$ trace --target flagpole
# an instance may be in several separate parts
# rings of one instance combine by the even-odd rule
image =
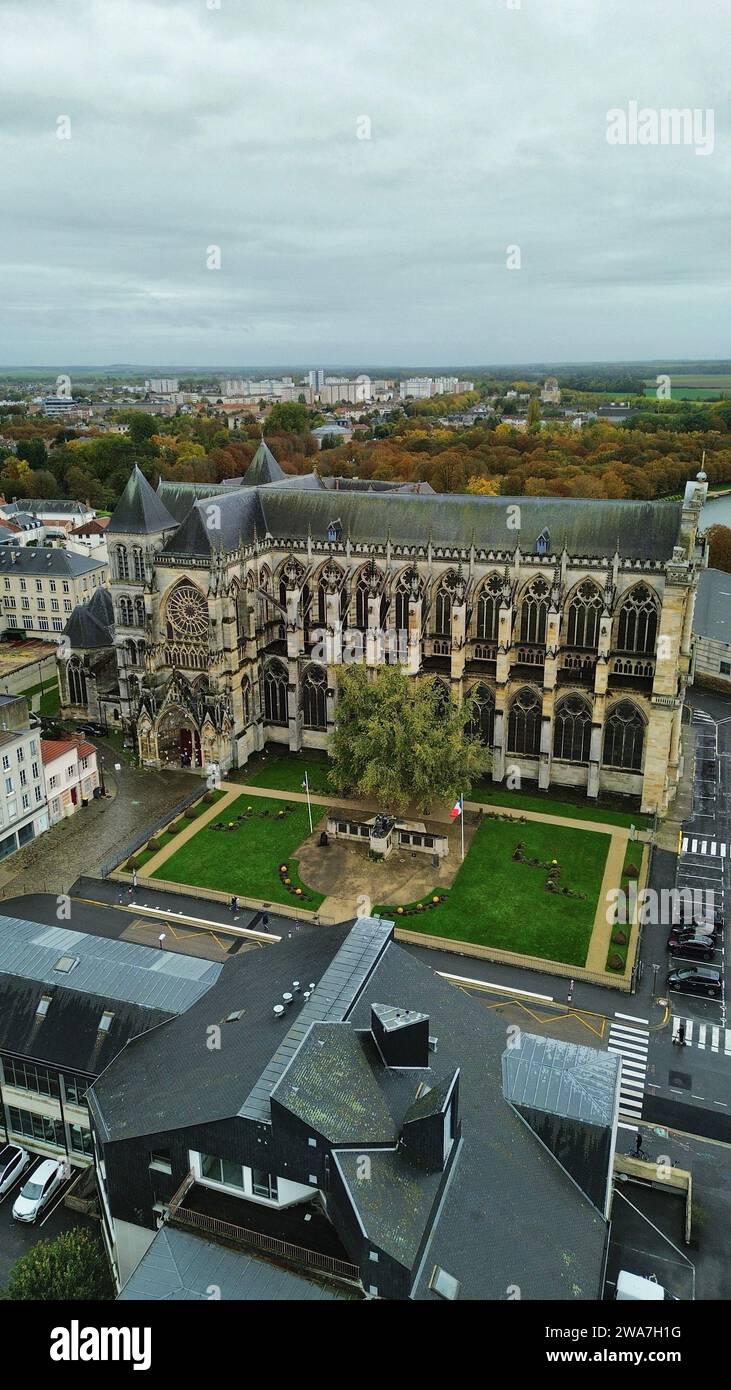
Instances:
[[[461,825],[461,858],[463,862],[465,855],[464,842],[464,795],[461,791],[460,796],[461,817],[460,815]]]
[[[312,811],[311,807],[309,781],[307,771],[305,771],[304,780],[304,784],[306,789],[308,809],[310,832],[312,835],[313,831]]]

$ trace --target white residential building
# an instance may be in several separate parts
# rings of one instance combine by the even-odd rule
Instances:
[[[31,722],[27,700],[22,696],[0,695],[0,862],[47,830],[49,824],[42,762],[40,728]]]
[[[82,737],[58,740],[42,740],[41,749],[50,824],[54,825],[91,801],[100,785],[96,748]]]

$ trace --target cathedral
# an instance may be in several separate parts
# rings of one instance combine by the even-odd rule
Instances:
[[[707,560],[698,522],[707,487],[704,474],[688,484],[682,503],[434,494],[425,484],[403,485],[285,474],[263,441],[243,478],[213,486],[160,481],[155,491],[136,467],[107,527],[112,599],[103,589],[72,614],[59,655],[63,714],[115,722],[135,737],[141,762],[207,773],[241,767],[267,743],[324,750],[337,714],[338,669],[353,659],[372,667],[398,660],[414,680],[434,682],[457,702],[473,697],[472,731],[492,749],[494,781],[579,789],[589,799],[621,796],[645,812],[663,814],[674,794],[680,771],[682,706],[691,660],[691,630],[698,573]]]

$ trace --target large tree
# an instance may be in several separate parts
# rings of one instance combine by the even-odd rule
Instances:
[[[452,802],[490,767],[490,752],[468,732],[473,707],[469,701],[458,708],[442,686],[431,682],[415,683],[401,667],[382,666],[374,677],[362,664],[345,667],[340,677],[336,724],[330,747],[334,765],[329,776],[334,787],[376,801],[384,810],[399,811],[413,801],[419,809],[434,803]]]
[[[4,1299],[45,1301],[72,1300],[104,1300],[114,1298],[114,1289],[108,1263],[102,1243],[97,1235],[84,1227],[77,1227],[63,1232],[53,1240],[43,1240],[36,1243],[16,1263],[11,1270],[8,1283],[2,1295]]]

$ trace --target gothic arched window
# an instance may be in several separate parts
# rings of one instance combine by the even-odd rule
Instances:
[[[574,647],[596,649],[598,644],[599,630],[599,622],[603,605],[602,597],[596,585],[587,581],[579,586],[570,602],[568,614],[567,645]]]
[[[524,597],[521,608],[521,638],[522,642],[545,644],[547,618],[549,605],[549,587],[544,579],[536,579],[528,588]]]
[[[145,607],[144,600],[141,596],[137,596],[134,601],[135,619],[136,626],[144,627],[145,623]]]
[[[452,596],[450,589],[443,583],[439,588],[436,595],[434,632],[440,636],[447,637],[451,636]]]
[[[241,684],[243,712],[245,726],[251,722],[252,695],[251,694],[251,684],[248,676],[243,676]]]
[[[368,610],[369,588],[365,574],[361,574],[358,580],[356,588],[355,601],[356,612],[355,615],[355,627],[362,631],[367,631],[369,624]]]
[[[69,695],[71,705],[85,707],[87,703],[87,690],[86,675],[82,665],[78,660],[74,660],[69,663],[68,672]]]
[[[435,697],[435,707],[438,714],[443,714],[447,709],[451,700],[451,695],[448,687],[442,680],[436,680],[432,682],[432,687]]]
[[[131,599],[127,596],[121,596],[118,601],[119,622],[121,626],[132,626],[133,620],[133,609]]]
[[[133,577],[135,581],[143,582],[145,577],[144,556],[143,551],[141,547],[135,546],[132,553],[133,557]]]
[[[127,548],[121,544],[116,547],[116,577],[120,580],[125,581],[129,579],[129,566]]]
[[[468,732],[472,738],[476,738],[486,746],[491,747],[493,743],[494,733],[495,703],[494,694],[488,686],[480,684],[470,692],[474,702]]]
[[[608,714],[605,725],[603,752],[603,762],[605,766],[631,771],[639,771],[642,767],[645,733],[645,722],[638,708],[630,701],[620,701]]]
[[[323,668],[311,666],[305,673],[302,682],[302,690],[301,699],[303,714],[303,723],[306,728],[326,730],[327,726],[327,677]]]
[[[476,634],[478,639],[489,641],[497,641],[499,630],[499,615],[501,599],[502,583],[498,575],[492,575],[482,586],[479,592],[477,607],[477,619]]]
[[[264,675],[264,694],[265,716],[266,722],[271,724],[286,725],[288,721],[287,692],[288,682],[288,675],[284,666],[279,661],[272,661],[267,665]]]
[[[650,655],[654,654],[656,642],[658,615],[657,603],[651,591],[647,586],[641,584],[634,587],[623,601],[619,616],[617,646],[618,651]]]
[[[577,695],[568,695],[557,702],[554,718],[553,753],[555,758],[580,763],[588,763],[590,754],[591,734],[591,712],[587,702]]]
[[[542,713],[541,699],[537,692],[529,688],[524,688],[518,692],[511,703],[508,724],[508,752],[531,757],[538,756],[540,749],[541,717]]]

